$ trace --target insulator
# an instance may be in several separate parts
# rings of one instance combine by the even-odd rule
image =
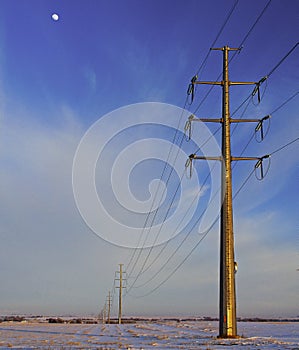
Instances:
[[[255,133],[257,133],[260,129],[261,136],[259,141],[256,136],[256,141],[259,142],[263,141],[269,130],[270,126],[270,122],[269,121],[268,126],[265,133],[264,132],[264,124],[263,126],[264,121],[265,121],[271,118],[271,115],[268,115],[259,120],[259,121],[255,129]]]
[[[262,162],[262,158],[260,159],[259,159],[257,163],[255,165],[255,169],[259,168],[261,166]]]
[[[264,171],[263,160],[271,157],[269,156],[271,155],[266,155],[262,157],[261,157],[255,165],[255,174],[256,172],[256,169],[260,168],[260,174],[259,178],[256,173],[256,179],[257,178],[259,180],[263,180],[263,179],[267,174],[269,170],[270,166],[270,161],[269,159],[268,166],[265,172]]]
[[[262,120],[260,120],[257,125],[255,129],[256,132],[260,130],[262,126]]]
[[[190,170],[189,171],[189,176],[187,173],[187,177],[191,179],[193,170],[192,165],[192,159],[194,158],[191,158],[190,155],[185,164],[185,168],[187,171],[188,166]]]
[[[187,121],[186,121],[184,129],[185,135],[188,142],[191,138],[191,121],[189,120]],[[186,135],[187,133],[188,130],[188,136]]]

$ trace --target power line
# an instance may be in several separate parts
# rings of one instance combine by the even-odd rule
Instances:
[[[262,11],[242,41],[239,47],[241,47],[247,39],[250,34],[264,13],[271,2],[271,0],[270,0],[263,9]],[[236,1],[230,11],[220,30],[217,35],[212,45],[216,42],[228,21],[234,10],[238,2],[239,1]],[[207,97],[213,88],[215,86],[213,85],[208,92],[205,97],[195,111],[196,112]],[[203,66],[208,58],[210,51],[210,49],[204,60],[197,73],[197,75],[199,71]],[[139,256],[140,258],[141,253],[141,251],[139,255],[134,266],[134,268],[137,263]],[[219,79],[222,73],[221,73],[217,80]],[[157,212],[156,211],[154,218],[155,218]],[[153,218],[152,223],[155,222]],[[147,256],[146,261],[148,258]],[[218,132],[218,131],[219,130],[215,131]]]
[[[213,222],[212,224],[209,228],[203,235],[200,239],[196,244],[189,252],[185,257],[175,268],[167,277],[154,288],[152,289],[148,292],[147,293],[140,296],[133,296],[136,298],[141,298],[149,295],[156,291],[158,289],[168,281],[176,272],[186,261],[192,254],[212,229],[219,219],[220,215],[218,214],[216,218]],[[245,180],[243,184],[240,187],[240,188],[234,196],[233,199],[235,199],[238,194],[248,181],[254,172],[254,168],[253,170]],[[188,233],[192,232],[195,227],[200,219],[201,218],[199,218],[192,227]],[[220,188],[218,191],[219,192]]]
[[[159,183],[152,202],[151,207],[148,213],[139,238],[136,249],[135,247],[133,253],[131,256],[127,265],[126,264],[128,270],[138,249],[141,239],[143,235],[149,219],[151,213],[160,188],[160,185],[163,177],[166,171],[172,150],[177,137],[179,127],[181,123],[185,109],[187,103],[188,97],[186,97],[183,109],[182,110],[174,136],[172,141],[171,144],[169,152],[161,174]],[[128,278],[129,278],[134,269],[137,262],[139,258],[141,253],[140,253],[133,267],[129,273],[128,271]],[[166,182],[166,187],[173,171],[172,168]],[[149,234],[150,230],[149,231],[145,240],[143,244],[143,248],[145,244],[145,242]],[[163,197],[162,195],[159,204],[160,204]],[[183,141],[183,137],[180,144],[181,145]],[[159,206],[156,211],[156,214],[159,209]],[[176,157],[176,159],[178,155],[178,151]],[[164,187],[164,191],[163,194],[165,192],[165,188]]]
[[[212,48],[220,36],[230,18],[236,7],[239,1],[240,0],[236,0],[229,12],[216,37],[211,45]],[[209,50],[205,58],[197,72],[196,76],[203,67],[207,61],[208,58],[211,50]],[[150,210],[146,219],[144,226],[142,230],[142,235],[141,233],[140,238],[137,245],[139,246],[140,241],[145,229],[151,210]],[[129,267],[135,254],[136,254],[136,249],[135,249],[133,254],[130,259],[128,264],[127,267]],[[166,166],[165,166],[162,173],[160,181],[163,177],[164,173],[166,169]],[[152,221],[152,225],[153,223],[156,215],[158,211],[159,210],[157,210]],[[158,192],[158,188],[155,194],[155,199]],[[167,160],[168,160],[170,155],[170,150]],[[185,110],[186,105],[186,101],[184,107]],[[152,205],[151,209],[152,209],[154,201],[154,199]],[[131,271],[132,272],[134,268],[132,268]],[[176,137],[176,133],[174,138],[175,139]],[[168,179],[168,181],[170,177],[169,175]],[[160,183],[159,181],[159,185],[160,187]],[[137,260],[135,261],[138,261],[138,257]],[[177,134],[177,129],[176,132]],[[131,274],[130,272],[129,275]]]
[[[280,147],[269,154],[271,156],[276,153],[280,152],[280,151],[294,143],[299,140],[299,137],[295,139]]]
[[[223,23],[214,40],[210,46],[210,48],[212,47],[215,46],[216,43],[221,34],[229,20],[237,5],[239,1],[240,0],[236,0],[229,12]],[[202,63],[197,71],[196,75],[198,75],[200,71],[204,66],[206,63],[209,56],[211,52],[211,49],[210,49],[209,50]]]
[[[270,72],[268,75],[268,78],[279,66],[291,53],[296,47],[299,44],[297,43],[278,63]],[[245,37],[242,43],[244,43],[247,38],[265,11],[269,5],[271,1],[272,0],[270,0],[264,8],[262,12],[249,31]],[[294,142],[298,140],[297,138],[289,143],[281,147],[272,153],[273,154],[279,151],[288,146]],[[249,179],[252,174],[250,174],[236,194],[238,194],[240,191],[245,185]],[[298,93],[297,93],[282,105],[278,108],[274,111],[276,111],[280,108],[290,100],[295,97]],[[251,138],[245,147],[246,150],[246,148],[251,141],[253,139]],[[247,108],[247,106],[245,110],[243,113],[244,114]],[[245,103],[247,100],[247,99],[243,102]],[[197,110],[201,106],[198,106]],[[143,268],[145,265],[144,263]],[[133,271],[134,268],[131,270]],[[154,219],[152,222],[153,223]]]
[[[132,283],[130,287],[130,289],[134,286],[137,280],[140,276],[143,273],[148,270],[150,266],[152,266],[161,254],[168,244],[170,242],[168,241],[165,243],[160,251],[151,264],[145,269],[144,270],[145,265],[149,258],[150,254],[151,254],[154,247],[154,245],[158,236],[161,232],[162,228],[164,224],[164,220],[160,227],[157,235],[155,241],[151,247],[149,252],[139,272]],[[205,179],[198,192],[199,193],[195,195],[193,200],[189,206],[185,214],[182,218],[174,231],[174,235],[178,234],[176,233],[185,218],[192,206],[197,197],[197,196],[201,191],[206,182],[211,174],[210,171],[208,175]],[[164,219],[165,220],[173,203],[179,188],[180,188],[181,183],[186,171],[186,169],[185,169],[180,179],[180,180],[179,184],[178,184],[171,202],[169,206],[165,216]],[[215,133],[209,137],[201,146],[199,149],[209,142],[209,140],[213,137]],[[214,168],[214,166],[211,171],[212,172]]]
[[[144,272],[144,268],[155,245],[158,238],[160,234],[165,221],[173,204],[181,184],[182,180],[185,175],[186,170],[184,170],[180,178],[179,184],[178,184],[171,201],[166,212],[164,219],[162,222],[162,223],[159,228],[159,230],[155,238],[153,243],[150,248],[148,253],[142,265],[140,270],[135,277],[130,287],[130,289],[133,287],[137,280],[142,274]],[[153,226],[153,221],[152,224]]]
[[[299,92],[298,91],[295,93],[280,105],[274,110],[271,112],[269,113],[273,115],[276,112],[289,102],[298,95]]]
[[[266,4],[261,12],[249,30],[238,47],[241,48],[245,42],[248,38],[251,33],[261,18],[264,14],[270,4],[272,0],[269,0],[267,4]],[[232,56],[231,60],[230,61],[234,58],[237,53],[236,51]]]
[[[145,272],[155,263],[167,246],[169,242],[169,240],[162,248],[153,261],[148,265],[146,269],[143,269],[150,255],[148,255],[137,277],[130,287],[130,289],[133,287],[137,280],[140,275]],[[153,276],[144,283],[138,286],[135,286],[135,288],[141,287],[147,284],[155,278],[164,268],[175,254],[181,246],[191,232],[189,232],[182,243],[180,244],[174,252],[160,268]],[[298,95],[298,91],[290,97],[276,108],[269,114],[273,115],[275,113],[289,102]],[[255,132],[254,132],[245,146],[241,152],[239,156],[242,156],[252,140],[254,138]],[[182,221],[192,206],[195,199],[197,195],[196,195],[187,210],[185,215],[175,230],[175,233],[180,226]],[[245,180],[242,186],[237,192],[238,194],[245,185],[249,179],[251,175]],[[250,102],[247,98],[235,111],[232,115],[236,113],[236,112],[246,101]],[[242,117],[247,109],[248,107],[248,103],[241,116]],[[214,132],[213,136],[221,129],[219,128]],[[206,182],[208,178],[207,177],[201,187],[202,188]],[[205,141],[203,145],[207,143],[211,137]],[[234,169],[237,164],[237,161],[233,166]],[[176,190],[177,191],[180,184],[179,184]],[[235,128],[231,131],[234,132]],[[195,153],[200,149],[199,148]],[[150,253],[153,250],[151,249]]]
[[[196,248],[198,245],[204,238],[212,227],[214,226],[215,222],[214,222],[212,226],[210,228],[204,235],[199,242],[195,245],[190,252],[176,268],[161,282],[153,289],[149,292],[142,296],[146,296],[150,294],[156,290],[166,282],[177,270],[183,264]],[[156,277],[168,263],[182,245],[183,243],[186,240],[186,236],[185,238],[174,252],[167,260],[165,264],[160,268],[158,272],[156,272],[148,281],[137,287],[141,287],[145,285]],[[272,152],[271,154],[263,157],[261,159],[268,157],[278,152],[287,147],[298,140],[299,138],[296,138]],[[233,198],[235,199],[236,197],[240,192],[249,180],[255,170],[255,167],[245,180],[241,186],[235,194]],[[278,111],[283,106],[291,100],[298,94],[296,93],[295,93],[278,107],[272,112],[274,112]],[[247,143],[242,152],[243,153],[251,141],[253,137],[253,135]],[[193,230],[195,226],[193,226],[187,235]],[[194,224],[196,225],[198,221]],[[133,286],[131,286],[130,291],[132,287]]]
[[[170,279],[173,275],[184,263],[190,256],[193,252],[207,235],[211,230],[219,218],[219,214],[213,223],[210,227],[204,234],[198,242],[191,250],[188,254],[176,268],[161,282],[153,289],[149,292],[144,295],[138,297],[142,297],[147,296],[151,294],[159,288]],[[234,199],[237,197],[241,190],[242,190],[253,174],[255,170],[255,168],[254,168],[243,182],[242,184],[234,195],[233,198]],[[272,156],[274,154],[279,152],[299,140],[299,137],[287,143],[275,150],[268,155]],[[191,230],[193,230],[198,221],[193,226]]]
[[[207,208],[205,209],[197,219],[193,226],[192,227],[184,237],[180,244],[178,245],[174,251],[168,258],[154,275],[144,283],[143,282],[141,285],[134,287],[137,288],[141,287],[147,284],[155,278],[165,267],[177,252],[190,235],[195,227],[206,212]],[[199,194],[202,190],[205,185],[206,182],[211,175],[211,173],[214,170],[216,163],[215,161],[214,164],[210,172],[209,172],[197,193],[195,195],[186,212],[184,216],[179,223],[176,228],[175,233],[179,227],[194,203]],[[169,242],[169,240],[165,246],[164,244],[164,246],[151,264],[150,266],[152,266],[161,254],[162,252],[166,247]],[[209,204],[210,205],[220,190],[218,189],[212,198]]]
[[[173,167],[172,167],[166,181],[164,189],[159,201],[158,206],[154,214],[150,224],[149,229],[146,236],[141,248],[139,248],[139,253],[135,262],[132,267],[130,272],[128,273],[128,277],[129,279],[132,274],[134,270],[139,260],[147,239],[151,231],[151,228],[154,224],[155,219],[160,209],[161,204],[165,191],[166,193],[167,186],[170,180],[171,176],[173,172]],[[179,150],[184,140],[184,137],[182,136],[177,152],[175,156],[174,163],[175,164],[179,154]],[[166,161],[164,166],[163,173],[164,175],[164,170],[166,169],[170,155],[169,151],[169,156]],[[176,191],[177,192],[179,187],[180,187],[181,182],[184,175],[182,175]],[[148,220],[146,220],[146,222],[143,228],[142,234],[143,234]],[[151,209],[148,214],[147,219],[149,218],[151,211]],[[173,197],[172,202],[174,201],[176,193]],[[161,176],[159,184],[160,186],[161,179],[162,181],[162,176]],[[157,196],[159,185],[158,187],[156,193]],[[153,208],[154,201],[153,199],[152,206]],[[172,142],[171,148],[173,147],[173,143]],[[139,246],[140,238],[139,240],[138,244]],[[138,248],[135,248],[136,252]],[[169,211],[168,209],[167,214],[167,216]],[[158,234],[158,236],[160,232],[159,230]],[[170,205],[169,208],[170,210]],[[156,238],[157,240],[157,235]]]
[[[297,42],[283,57],[272,69],[268,74],[267,77],[269,77],[284,61],[296,48],[298,46],[299,42]]]
[[[261,12],[245,36],[241,42],[238,47],[241,49],[251,33],[261,18],[264,14],[270,4],[272,0],[269,0],[267,4],[266,4]],[[211,92],[214,88],[214,85],[212,85],[198,106],[195,110],[194,113],[195,114],[207,98]],[[239,51],[236,51],[232,56],[229,61],[229,65],[231,62]],[[222,74],[222,72],[221,72],[215,81],[218,81],[220,78]]]

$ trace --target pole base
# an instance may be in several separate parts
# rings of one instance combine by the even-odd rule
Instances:
[[[239,339],[242,337],[238,335],[219,335],[218,334],[217,339]]]

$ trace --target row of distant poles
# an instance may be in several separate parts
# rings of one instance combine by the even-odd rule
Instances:
[[[101,322],[110,324],[111,320],[111,310],[113,302],[114,291],[114,287],[115,288],[119,290],[118,301],[118,324],[122,324],[122,307],[123,289],[125,289],[126,278],[124,277],[126,273],[123,269],[123,264],[119,264],[119,270],[115,272],[113,294],[109,290],[108,294],[104,307],[101,311],[99,315],[99,318],[103,321]],[[115,286],[115,282],[119,282],[117,286]]]

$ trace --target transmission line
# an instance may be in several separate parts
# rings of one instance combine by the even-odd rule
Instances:
[[[279,152],[285,148],[289,146],[299,140],[299,137],[295,139],[280,147],[269,154],[271,156],[276,153]]]
[[[267,4],[266,4],[261,12],[241,42],[238,47],[240,48],[240,50],[235,52],[230,59],[228,63],[229,65],[236,55],[242,48],[245,42],[248,38],[251,33],[261,18],[264,14],[270,4],[272,0],[269,0]],[[212,85],[197,107],[193,113],[195,114],[202,105],[209,95],[214,88],[214,85]],[[218,81],[222,75],[222,72],[221,72],[215,81]]]
[[[243,39],[240,45],[238,46],[240,47],[244,44],[250,34],[270,4],[272,0],[269,0],[268,2],[248,32]],[[228,15],[225,20],[218,33],[212,45],[217,41],[228,21],[236,7],[237,6],[238,0],[236,0]],[[146,221],[139,239],[137,246],[139,246],[140,241],[145,229],[149,217],[151,212],[151,210],[150,210],[146,219]],[[196,112],[203,103],[208,96],[212,89],[213,89],[214,85],[212,85],[212,86],[207,93],[204,98],[196,109],[194,113],[196,113]],[[198,75],[199,70],[203,67],[207,60],[210,53],[210,49],[204,60],[202,64],[198,70],[197,73]],[[135,255],[138,248],[135,248],[134,252],[128,264],[128,266],[131,264],[132,260]],[[141,250],[139,254],[139,255],[134,266],[134,267],[129,274],[130,277],[130,275],[138,261],[141,254]],[[162,174],[161,178],[161,180],[163,176],[167,166],[167,164],[165,164]],[[159,206],[156,212],[152,221],[152,225],[154,221],[158,210],[159,210]],[[185,109],[187,101],[187,98],[184,106],[184,110]],[[217,79],[217,81],[218,81],[222,73],[221,73]],[[155,195],[155,199],[158,192],[158,188]],[[168,179],[168,181],[172,173],[172,170]],[[176,133],[174,138],[175,140],[177,132],[177,128]],[[171,149],[169,153],[169,157],[172,149],[172,146]],[[154,202],[153,200],[152,205],[152,207]],[[233,56],[231,59],[235,56],[233,54]],[[144,241],[143,248],[145,243]],[[160,183],[159,181],[159,185],[160,187]],[[151,230],[149,230],[148,235],[150,231]],[[180,120],[181,122],[181,117]]]
[[[210,46],[210,48],[212,47],[215,46],[216,43],[221,34],[229,20],[237,5],[239,1],[240,0],[236,0],[229,12],[223,23],[214,40]],[[203,67],[204,67],[211,52],[211,49],[210,49],[209,50],[204,59],[202,63],[198,69],[196,73],[197,76]]]
[[[145,265],[148,260],[153,248],[151,245],[151,249],[146,258],[143,264],[141,269],[138,274],[133,283],[131,284],[130,289],[134,286],[136,282],[140,275],[147,271],[157,260],[161,255],[168,245],[169,241],[167,241],[163,246],[152,262],[144,269]],[[155,278],[163,269],[167,265],[169,261],[175,254],[181,246],[186,239],[184,240],[175,251],[167,260],[155,274],[146,282],[140,285],[134,287],[137,288],[142,287]],[[272,115],[275,113],[289,102],[295,97],[297,96],[299,92],[296,92],[272,111],[270,114]],[[241,152],[239,156],[242,156],[252,140],[255,136],[255,132],[254,132],[245,146]],[[248,107],[250,101],[248,97],[232,114],[232,115],[236,113],[245,102],[248,101],[248,103],[245,109],[242,113],[241,117],[243,116]],[[197,195],[196,195],[187,210],[184,217],[182,219],[175,230],[175,232],[177,231],[188,212],[192,206],[195,200]],[[250,175],[245,181],[242,186],[237,192],[238,193],[240,192],[241,188],[243,188],[249,179]],[[199,191],[199,193],[206,182],[208,177],[204,181]],[[208,142],[211,138],[210,136],[205,142],[202,146]],[[214,136],[220,129],[219,127],[212,136]],[[174,196],[172,201],[169,207],[170,208],[174,200],[175,196]],[[180,183],[176,189],[175,194],[177,193]],[[237,161],[233,166],[234,169],[237,164]],[[162,228],[161,226],[158,234],[160,234]],[[196,154],[200,148],[195,152]],[[234,132],[235,128],[231,131]],[[209,172],[208,176],[210,175]]]
[[[235,2],[229,12],[216,36],[216,37],[210,47],[213,47],[216,42],[220,36],[230,18],[236,7],[239,1],[240,0],[235,0]],[[155,200],[153,200],[151,209],[150,210],[148,214],[139,239],[137,246],[139,246],[140,241],[145,229],[148,220],[154,204]],[[206,56],[201,65],[197,71],[196,75],[198,75],[199,71],[203,68],[206,63],[211,51],[212,50],[209,50]],[[165,172],[167,166],[167,162],[169,158],[171,151],[172,150],[170,150],[166,163],[162,172],[162,174],[160,180],[161,181]],[[132,260],[134,257],[136,253],[136,247],[127,265],[127,269],[131,264]],[[159,206],[157,210],[155,213],[152,223],[152,225],[154,221],[157,213],[159,209]],[[154,199],[156,199],[156,198],[160,184],[160,181],[159,183],[158,188],[155,194]],[[131,272],[134,270],[134,266],[130,272],[128,276],[130,276]],[[187,100],[186,101],[183,109],[185,109]],[[171,172],[168,178],[168,181],[170,177],[172,172]],[[140,253],[139,256],[136,261],[137,262],[140,256]],[[176,133],[174,138],[175,139],[176,137]],[[178,128],[180,123],[179,121]],[[166,185],[168,182],[167,180]],[[177,129],[176,132],[177,134]]]
[[[130,289],[134,286],[137,280],[140,276],[142,274],[150,268],[155,262],[169,243],[169,240],[165,243],[159,253],[146,269],[145,270],[145,266],[154,247],[156,240],[161,232],[162,228],[170,210],[174,201],[179,188],[180,188],[181,183],[186,171],[186,167],[185,169],[180,179],[180,180],[179,184],[178,184],[171,202],[168,207],[166,214],[157,234],[155,241],[151,247],[145,260],[140,270],[132,283],[130,287]],[[197,196],[201,191],[206,182],[211,174],[214,168],[214,165],[211,170],[205,179],[200,188],[198,192],[199,193],[195,195],[193,200],[189,206],[186,212],[182,218],[174,231],[174,235],[178,234],[176,233],[185,218],[192,206],[197,197]],[[201,147],[202,147],[210,140],[213,135],[211,135],[202,145]]]
[[[295,50],[299,43],[297,42],[283,57],[272,69],[268,74],[267,77],[269,77],[284,61],[291,53]]]
[[[201,218],[203,214],[197,219],[195,223],[184,238],[183,240],[175,250],[166,261],[154,275],[149,279],[145,282],[140,285],[135,287],[136,288],[142,287],[147,284],[151,281],[160,273],[173,257],[183,244],[191,233]],[[214,226],[215,222],[214,222],[207,232],[203,236],[201,239],[185,258],[170,275],[168,275],[167,279],[162,281],[159,285],[144,296],[146,296],[150,294],[156,290],[166,282],[182,265],[192,253],[203,239],[205,238],[208,233],[212,228]],[[294,143],[299,140],[299,138],[297,138],[283,145],[269,154],[269,156],[279,152]],[[252,171],[243,182],[239,188],[234,195],[234,200],[239,193],[247,183],[252,175],[255,171],[255,167]],[[274,110],[273,110],[271,114],[275,113],[293,99],[298,93],[297,92],[291,96]],[[243,149],[241,155],[243,154],[252,140],[255,134],[253,134]],[[128,294],[134,285],[133,283],[128,291]],[[158,257],[158,255],[151,264],[152,266],[155,261]],[[220,218],[218,214],[217,220]],[[215,195],[220,191],[218,190]],[[189,207],[188,211],[191,208]],[[235,168],[236,162],[234,166]]]
[[[143,235],[149,219],[151,213],[160,188],[160,185],[163,177],[166,171],[172,150],[177,137],[179,127],[181,123],[185,109],[187,103],[188,97],[186,97],[183,109],[182,110],[176,130],[172,141],[171,144],[166,161],[164,165],[158,186],[156,192],[155,190],[154,198],[152,202],[151,207],[146,217],[146,219],[142,229],[141,234],[138,241],[137,246],[134,250],[132,255],[131,256],[127,265],[126,265],[128,270],[138,249],[141,239]],[[136,262],[131,270],[131,272],[128,272],[128,278],[129,278],[132,271],[133,271],[136,264],[140,256],[140,253],[136,261]],[[173,170],[171,168],[170,174],[167,179],[165,187],[167,185]],[[159,209],[159,206],[156,211],[156,213]],[[144,247],[145,242],[146,240],[145,239],[143,246]],[[164,187],[164,191],[163,194],[165,192],[165,188]],[[180,146],[182,142],[183,141],[181,141]],[[161,200],[160,198],[160,202],[161,204]],[[163,196],[160,197],[163,198]]]
[[[203,235],[200,239],[196,244],[185,257],[166,278],[155,287],[145,294],[141,296],[135,296],[133,297],[140,298],[150,295],[158,289],[170,279],[176,272],[186,261],[192,254],[212,229],[219,219],[220,215],[218,214],[216,218],[213,222],[211,226],[209,228]],[[254,168],[252,171],[241,186],[242,189],[244,186],[248,181],[254,172]],[[188,233],[192,232],[196,225],[200,219],[201,218],[199,218],[192,227]],[[234,200],[239,193],[240,191],[239,189],[235,195],[234,196],[233,198]],[[218,191],[219,192],[220,188]]]
[[[150,295],[158,289],[170,279],[175,273],[185,262],[199,245],[211,230],[214,226],[215,224],[218,220],[220,215],[218,214],[217,218],[214,221],[210,227],[196,244],[190,251],[187,255],[175,268],[167,277],[154,288],[145,294],[141,296],[135,296],[133,297],[140,298]],[[268,155],[271,156],[277,153],[299,140],[299,136],[298,138],[294,139],[275,150]],[[242,190],[253,174],[255,170],[255,168],[254,168],[247,177],[242,184],[233,197],[234,200],[240,192]],[[191,230],[195,228],[194,224]],[[197,224],[198,220],[196,223]]]

